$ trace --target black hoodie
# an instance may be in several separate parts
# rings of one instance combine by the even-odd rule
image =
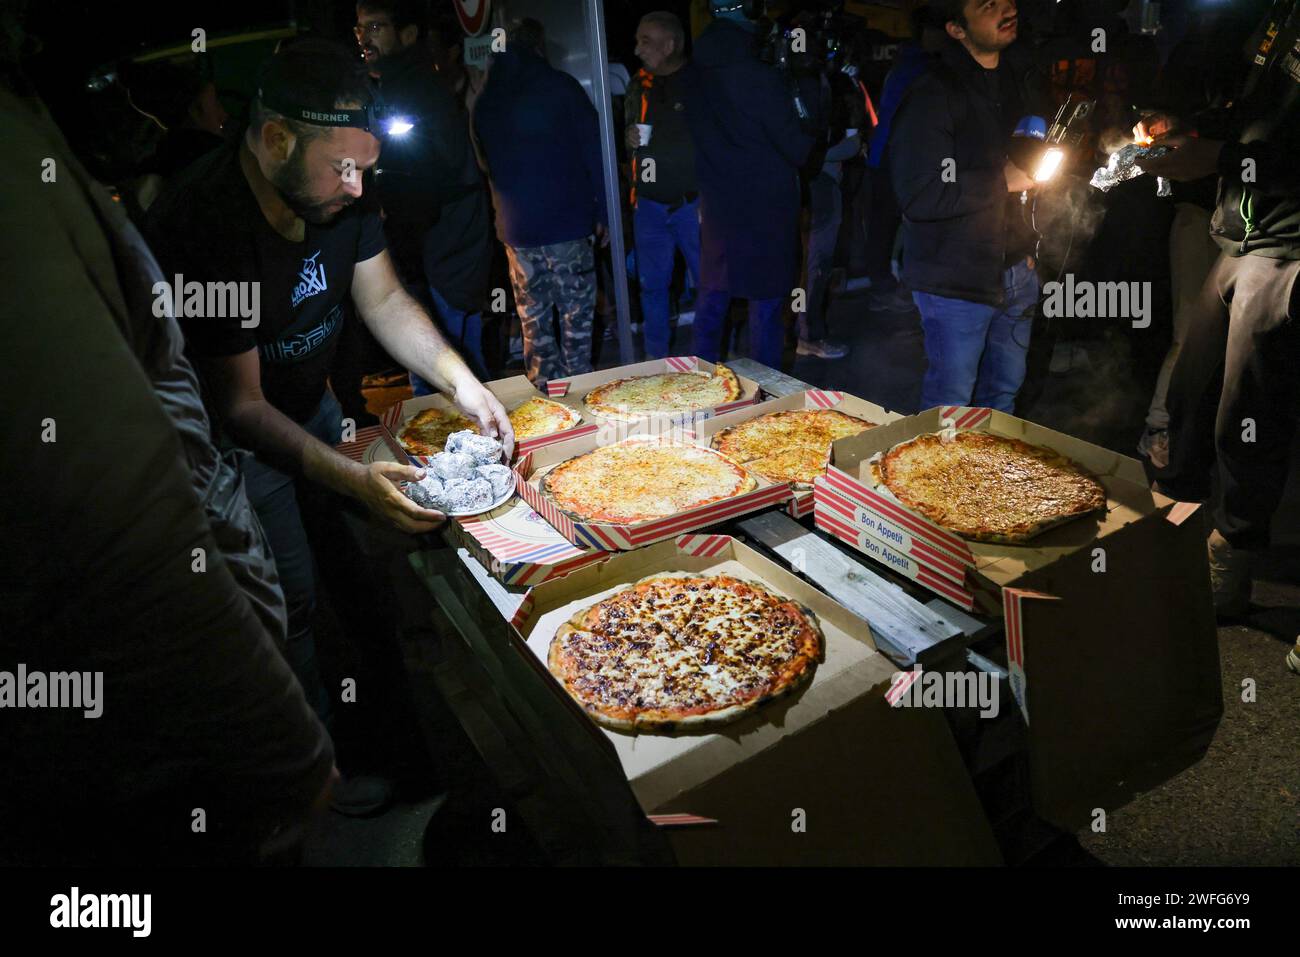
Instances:
[[[1027,72],[1017,62],[1014,47],[1002,53],[997,70],[983,69],[960,43],[948,39],[934,64],[911,84],[893,121],[888,142],[893,186],[904,218],[904,280],[912,289],[963,300],[999,305],[1003,298],[1003,270],[1034,251],[1034,237],[1017,194],[1008,194],[1004,172],[1009,140],[1019,118],[1027,112],[1041,112],[1041,106],[1026,84]],[[1037,111],[1026,106],[1028,100],[1040,107]]]
[[[1225,145],[1218,160],[1220,179],[1217,206],[1210,229],[1217,242],[1231,255],[1255,255],[1284,260],[1300,259],[1300,112],[1300,1],[1279,0],[1264,24],[1271,22],[1279,29],[1271,38],[1261,29],[1253,69],[1232,116],[1235,139]],[[1254,179],[1248,182],[1243,179],[1247,170]]]

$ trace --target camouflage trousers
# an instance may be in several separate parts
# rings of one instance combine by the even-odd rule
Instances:
[[[596,291],[593,247],[587,238],[560,243],[528,248],[506,247],[512,284],[521,325],[526,376],[541,389],[552,379],[564,378],[592,371],[592,330]],[[559,326],[558,341],[555,326],[557,318]]]

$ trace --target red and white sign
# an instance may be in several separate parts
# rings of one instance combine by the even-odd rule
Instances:
[[[468,36],[476,36],[483,30],[489,19],[490,0],[453,0],[453,5],[459,21],[462,27]]]

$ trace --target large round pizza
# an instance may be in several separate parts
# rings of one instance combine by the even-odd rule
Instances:
[[[432,407],[417,412],[402,427],[397,436],[398,440],[409,453],[417,455],[433,455],[443,451],[447,437],[456,432],[466,430],[479,432],[478,426],[459,412]],[[508,413],[517,442],[575,427],[581,420],[580,413],[552,400],[536,396],[528,399]]]
[[[667,441],[632,440],[596,449],[560,464],[542,476],[541,489],[565,514],[581,522],[628,524],[664,517],[753,490],[758,483],[744,468],[711,449]]]
[[[817,409],[784,411],[765,414],[718,432],[711,440],[711,446],[753,472],[776,482],[790,482],[810,487],[815,478],[825,473],[832,442],[871,429],[875,424],[835,410]]]
[[[1048,528],[1106,508],[1107,499],[1104,487],[1077,463],[1060,453],[1018,440],[975,430],[949,436],[942,433],[923,435],[893,447],[881,458],[878,468],[881,481],[898,500],[940,525],[972,540],[1015,544],[1027,541]]]
[[[557,632],[549,646],[548,667],[575,701],[599,724],[622,731],[697,730],[736,719],[807,682],[822,655],[823,637],[817,618],[809,609],[758,584],[726,575],[706,576],[671,571],[646,578],[574,614]]]
[[[712,408],[739,399],[741,388],[735,373],[719,363],[713,372],[670,372],[616,379],[594,388],[584,398],[584,405],[593,414],[602,418],[628,422],[659,414],[672,415]]]

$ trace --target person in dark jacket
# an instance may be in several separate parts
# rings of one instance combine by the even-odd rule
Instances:
[[[723,359],[723,327],[732,296],[749,299],[750,357],[769,366],[779,368],[784,340],[782,302],[796,286],[800,262],[800,191],[797,172],[811,150],[813,138],[800,127],[791,94],[777,72],[758,58],[754,23],[746,18],[737,0],[711,0],[715,19],[696,41],[687,86],[687,116],[695,146],[701,206],[701,276],[694,323],[697,356],[713,362]]]
[[[575,78],[550,66],[544,58],[544,39],[539,22],[523,19],[512,26],[507,36],[506,50],[491,57],[488,75],[473,110],[474,130],[488,170],[496,212],[498,236],[506,248],[523,337],[526,375],[540,388],[548,381],[592,371],[592,326],[596,295],[593,241],[608,243],[598,121],[593,105]],[[558,344],[552,328],[552,310],[558,312],[561,331]]]
[[[486,194],[470,140],[468,118],[451,90],[436,73],[420,6],[411,0],[367,0],[357,5],[357,38],[372,74],[379,76],[382,95],[390,117],[383,139],[377,187],[385,213],[385,230],[395,264],[406,285],[423,285],[446,332],[477,377],[487,378],[487,366],[483,351],[481,310],[491,262],[490,219]],[[429,395],[433,388],[415,373],[410,374],[415,395]]]
[[[1183,500],[1209,497],[1211,465],[1217,458],[1217,480],[1213,488],[1213,528],[1208,545],[1216,609],[1223,618],[1239,617],[1248,611],[1255,555],[1270,543],[1270,523],[1285,491],[1300,395],[1300,221],[1300,170],[1294,159],[1300,149],[1300,3],[1278,0],[1256,35],[1251,72],[1231,114],[1230,137],[1225,140],[1174,135],[1156,141],[1176,148],[1164,156],[1142,162],[1146,172],[1188,182],[1217,171],[1219,199],[1209,227],[1221,251],[1198,297],[1172,373],[1168,405],[1170,417],[1170,464],[1157,474],[1163,490]],[[1293,650],[1286,660],[1300,674],[1300,651]]]
[[[872,284],[868,300],[870,308],[908,313],[915,307],[909,292],[899,287],[891,268],[891,261],[901,216],[893,190],[886,149],[894,117],[905,93],[917,78],[927,72],[934,56],[946,40],[943,17],[929,5],[916,8],[911,15],[913,39],[899,45],[896,59],[883,81],[877,124],[871,135],[867,156],[870,188],[870,201],[866,235],[867,275]]]
[[[947,39],[930,70],[914,81],[895,116],[888,144],[892,179],[904,222],[904,279],[922,316],[929,365],[922,387],[920,407],[977,405],[1010,412],[1024,378],[1031,326],[1039,288],[1033,257],[1036,241],[1019,194],[1034,189],[1033,179],[1007,159],[1008,142],[1018,120],[1027,110],[1018,72],[1002,53],[1017,38],[1016,0],[943,0]]]
[[[646,359],[664,358],[670,354],[671,332],[669,295],[676,250],[682,253],[688,278],[698,283],[700,247],[698,201],[694,151],[685,115],[684,102],[685,32],[677,15],[663,11],[646,14],[639,23],[636,36],[636,54],[643,65],[629,87],[624,103],[624,140],[630,154],[633,177],[633,223]],[[643,142],[642,127],[648,134]]]

